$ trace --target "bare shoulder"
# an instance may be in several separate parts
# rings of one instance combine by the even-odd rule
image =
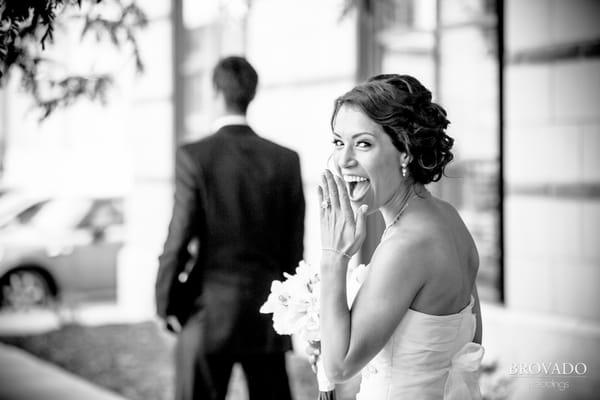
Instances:
[[[478,269],[479,265],[479,256],[474,239],[462,217],[457,209],[449,203],[439,200],[446,209],[451,219],[450,221],[450,225],[459,247],[463,249],[466,254],[468,254],[469,262],[473,268]]]
[[[457,210],[449,203],[432,196],[414,207],[411,213],[407,214],[402,228],[393,239],[381,244],[385,251],[387,246],[392,247],[388,251],[401,259],[401,268],[404,276],[418,276],[421,284],[411,305],[414,309],[435,315],[451,314],[464,307],[465,297],[471,293],[473,283],[477,274],[478,264],[478,254],[473,239]]]
[[[413,229],[407,227],[398,230],[388,238],[380,243],[373,256],[371,263],[376,268],[386,269],[390,273],[404,279],[409,276],[413,278],[417,281],[423,281],[427,279],[434,255],[435,247],[435,238],[428,234],[429,229]]]
[[[470,247],[474,248],[474,241],[468,228],[458,210],[451,204],[438,198],[434,198],[433,203],[437,209],[435,221],[434,223],[438,225],[435,229],[440,229],[440,226],[443,226],[442,232],[443,231],[447,230],[449,234],[457,240],[458,244],[462,244],[463,247]]]
[[[407,268],[419,268],[429,274],[435,274],[439,276],[439,268],[445,269],[450,265],[463,265],[476,270],[478,266],[478,255],[474,240],[456,208],[446,201],[431,196],[430,198],[422,202],[403,217],[402,225],[389,239],[382,242],[380,252],[396,259],[400,258]]]
[[[427,249],[435,243],[435,236],[430,233],[436,230],[426,226],[428,223],[424,223],[417,227],[403,227],[393,234],[387,239],[382,241],[378,249],[380,248],[382,252],[387,252],[405,257],[411,254],[418,254]]]

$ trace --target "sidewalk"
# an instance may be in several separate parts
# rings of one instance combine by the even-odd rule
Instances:
[[[15,347],[0,343],[0,400],[126,400],[125,398],[89,382],[52,364],[46,362]],[[94,304],[69,311],[67,316],[46,310],[35,310],[22,314],[0,313],[0,334],[7,335],[37,334],[58,329],[65,318],[87,325],[96,325],[111,322],[122,322],[131,319],[128,314],[121,311],[115,305]]]
[[[14,347],[0,344],[0,400],[121,400],[125,400],[123,397],[96,386],[68,372],[34,357]]]

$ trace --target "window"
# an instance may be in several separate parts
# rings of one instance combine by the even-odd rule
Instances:
[[[120,201],[111,199],[98,199],[100,200],[95,200],[87,215],[84,217],[79,226],[83,228],[105,228],[111,226],[120,225],[124,225],[124,219],[123,212]]]
[[[433,91],[434,99],[446,109],[451,123],[447,133],[455,139],[455,160],[448,166],[446,178],[431,186],[432,191],[455,206],[459,211],[474,237],[480,254],[480,268],[478,278],[478,286],[481,300],[502,301],[501,207],[502,203],[500,188],[500,91],[500,65],[498,61],[498,23],[495,0],[456,0],[450,1],[428,0],[384,0],[373,4],[372,16],[375,26],[370,45],[379,47],[378,60],[363,61],[373,66],[367,75],[378,73],[400,73],[413,75]],[[382,221],[370,223],[369,235],[376,238],[382,229]],[[377,241],[372,238],[368,241],[363,261],[368,261]]]

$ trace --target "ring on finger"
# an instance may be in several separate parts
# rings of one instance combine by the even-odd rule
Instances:
[[[331,204],[330,200],[323,200],[321,203],[321,208],[324,209],[328,209],[331,205]]]

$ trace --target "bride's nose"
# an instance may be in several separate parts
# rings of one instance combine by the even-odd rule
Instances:
[[[358,163],[357,162],[355,158],[354,150],[351,146],[347,146],[343,149],[342,149],[338,159],[338,163],[341,168],[349,168],[354,166]]]

